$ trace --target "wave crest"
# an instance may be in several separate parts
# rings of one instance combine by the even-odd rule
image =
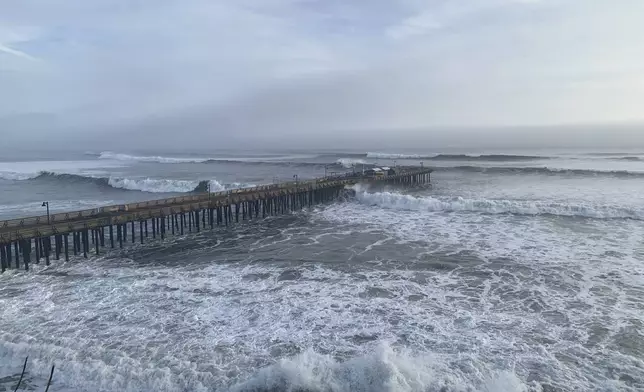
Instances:
[[[331,391],[342,392],[384,392],[391,391],[408,392],[469,391],[473,390],[518,392],[528,391],[527,387],[514,373],[507,371],[493,371],[480,364],[478,368],[464,367],[460,368],[430,355],[415,355],[397,352],[384,343],[374,353],[340,362],[329,356],[317,354],[310,350],[290,359],[283,359],[276,364],[260,371],[252,379],[230,388],[234,392],[263,392],[290,391],[313,392]]]
[[[360,159],[350,158],[341,158],[336,161],[336,165],[337,164],[345,168],[351,168],[355,166],[356,165],[366,164],[365,160]]]
[[[551,157],[526,155],[512,155],[502,154],[480,155],[454,154],[435,154],[431,155],[413,154],[403,154],[379,153],[369,152],[367,154],[367,158],[378,159],[420,159],[442,161],[521,161],[542,160],[549,159]]]
[[[471,172],[484,173],[509,174],[530,174],[553,175],[598,176],[631,177],[644,177],[644,172],[638,172],[622,170],[621,171],[613,170],[578,169],[555,168],[545,167],[496,167],[474,166],[455,166],[453,167],[434,167],[435,170],[446,171],[454,170]]]
[[[580,204],[569,204],[557,202],[545,202],[522,200],[468,199],[460,197],[445,199],[440,199],[432,197],[417,197],[390,192],[372,193],[357,190],[356,198],[360,203],[386,208],[414,211],[441,212],[474,212],[492,214],[541,215],[546,215],[603,219],[625,219],[644,220],[644,209],[625,208],[619,206]]]
[[[174,157],[154,156],[137,156],[126,154],[121,153],[117,153],[106,151],[107,152],[102,152],[98,155],[98,159],[113,160],[121,161],[140,162],[169,163],[169,164],[184,163],[200,163],[208,161],[211,158],[178,158]]]
[[[15,176],[7,176],[13,180],[55,181],[67,184],[76,184],[80,183],[91,184],[98,186],[131,191],[139,191],[153,193],[177,193],[206,192],[209,187],[212,192],[249,187],[253,187],[253,184],[241,183],[237,183],[223,184],[216,180],[185,180],[142,178],[104,177],[65,173],[57,173],[44,171],[36,174],[25,174],[15,173]]]

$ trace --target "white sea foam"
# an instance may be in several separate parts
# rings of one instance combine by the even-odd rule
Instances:
[[[492,214],[549,215],[606,219],[628,218],[633,219],[644,219],[644,209],[640,208],[611,205],[577,204],[568,204],[556,202],[540,201],[477,199],[469,199],[460,197],[444,198],[437,198],[429,196],[419,197],[388,192],[371,193],[358,189],[356,196],[360,202],[370,205],[403,210],[413,210],[433,212],[478,212]]]
[[[110,177],[108,183],[109,185],[115,188],[155,193],[185,193],[194,191],[204,181],[194,180],[182,180],[162,179],[142,178],[138,179]],[[210,188],[211,193],[231,189],[235,189],[253,187],[253,184],[245,183],[236,183],[223,184],[216,180],[209,180]]]
[[[336,161],[336,163],[346,168],[351,168],[357,165],[365,164],[366,162],[365,161],[361,159],[349,158],[341,158]]]
[[[591,390],[611,377],[603,371],[607,362],[619,373],[644,381],[643,362],[606,348],[608,343],[586,347],[592,324],[601,321],[612,337],[631,319],[642,319],[637,309],[638,296],[626,294],[640,286],[644,270],[634,255],[606,256],[596,263],[590,256],[626,248],[635,252],[643,233],[633,222],[601,221],[612,226],[599,240],[552,232],[549,220],[535,219],[535,225],[509,225],[508,215],[446,214],[376,208],[358,203],[338,203],[310,214],[293,214],[270,223],[260,242],[255,232],[237,231],[231,236],[211,230],[176,243],[158,242],[143,246],[140,252],[118,253],[99,259],[35,268],[36,272],[0,276],[0,307],[5,324],[0,339],[0,362],[18,367],[27,354],[33,361],[33,374],[46,379],[51,363],[57,363],[57,382],[79,391],[200,391],[233,389],[239,391],[311,390],[316,391],[543,391],[547,385],[556,391]],[[453,252],[482,250],[497,258],[513,256],[500,266],[456,257],[441,260],[440,251]],[[451,260],[453,269],[427,267]],[[611,272],[619,286],[601,277]],[[584,366],[576,366],[566,358],[580,358]],[[298,224],[284,224],[302,218]],[[618,390],[626,384],[616,381]]]
[[[481,373],[475,375],[453,368],[436,356],[427,354],[423,355],[404,354],[396,351],[384,342],[371,354],[351,359],[345,362],[339,362],[330,356],[318,354],[310,350],[293,358],[283,359],[277,364],[262,370],[251,379],[232,388],[230,392],[263,391],[284,391],[288,390],[309,391],[360,392],[417,392],[462,391],[472,390],[496,392],[523,392],[528,390],[527,386],[515,375],[509,372],[495,372],[488,369],[478,369]]]
[[[282,390],[412,392],[605,391],[639,391],[644,385],[641,335],[644,276],[644,225],[638,220],[578,219],[510,211],[518,207],[606,206],[639,213],[638,202],[586,190],[577,203],[576,183],[562,191],[556,183],[548,188],[535,179],[517,199],[531,196],[558,202],[511,205],[516,189],[499,190],[486,179],[463,185],[457,182],[437,181],[435,188],[419,197],[384,192],[367,201],[359,188],[358,201],[338,203],[262,222],[260,226],[208,230],[185,238],[155,242],[95,259],[32,265],[32,271],[0,275],[0,376],[18,373],[26,355],[30,355],[30,374],[43,386],[53,363],[57,366],[54,381],[75,391],[194,391],[229,390],[261,392]],[[462,200],[439,192],[467,195]],[[568,201],[560,199],[567,193],[573,193]]]
[[[178,180],[145,178],[141,179],[115,178],[110,178],[108,183],[111,187],[117,188],[157,193],[185,193],[193,191],[199,184],[199,181]],[[213,188],[217,190],[223,189],[223,186],[216,181],[211,181]]]
[[[0,171],[0,179],[5,180],[10,180],[19,181],[31,179],[36,177],[40,174],[38,173],[31,173],[3,171]]]

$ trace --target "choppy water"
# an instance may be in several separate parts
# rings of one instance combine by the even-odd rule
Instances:
[[[27,383],[41,390],[53,362],[57,367],[54,386],[57,391],[503,391],[633,391],[644,390],[644,162],[638,152],[539,152],[447,154],[393,151],[372,153],[188,154],[94,153],[39,161],[7,159],[0,163],[0,218],[40,212],[37,207],[44,197],[58,210],[166,196],[167,192],[189,191],[202,180],[226,188],[315,175],[344,170],[354,162],[394,164],[420,163],[437,167],[431,187],[409,190],[356,188],[356,198],[298,213],[120,250],[95,258],[37,267],[28,273],[12,271],[0,277],[0,389],[12,390],[15,381],[1,378],[19,374],[25,357],[31,358]]]

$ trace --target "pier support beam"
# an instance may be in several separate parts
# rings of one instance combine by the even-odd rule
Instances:
[[[35,254],[35,263],[38,264],[39,264],[40,259],[41,255],[41,239],[39,238],[35,238],[34,242]]]
[[[7,260],[6,249],[4,245],[0,246],[0,268],[2,273],[4,273],[6,271],[7,267]]]
[[[68,262],[69,260],[69,243],[68,245],[69,239],[68,240],[69,235],[67,234],[65,234],[63,238],[64,243],[65,261]]]
[[[47,236],[48,237],[45,237],[44,249],[46,264],[48,266],[50,265],[50,261],[51,241],[51,237]]]
[[[29,265],[31,261],[31,240],[29,239],[27,240],[23,240],[22,242],[23,258],[25,266],[25,270],[28,271],[29,269]]]
[[[84,258],[88,258],[89,246],[90,246],[89,241],[89,234],[87,229],[86,229],[82,231],[83,241],[83,252]]]
[[[15,257],[15,261],[16,269],[19,269],[20,263],[20,258],[19,245],[19,241],[16,241],[14,244]]]
[[[9,268],[11,267],[12,255],[12,244],[10,243],[6,245],[6,254],[7,262],[6,260],[7,266]]]

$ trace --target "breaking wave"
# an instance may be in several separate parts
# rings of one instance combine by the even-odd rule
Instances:
[[[591,156],[602,156],[613,157],[618,156],[616,157],[623,156],[639,156],[644,155],[644,152],[593,152],[595,153],[590,153],[584,154],[582,155]]]
[[[626,156],[626,157],[608,158],[609,159],[624,161],[632,161],[636,162],[644,160],[643,159],[639,157],[633,156]]]
[[[26,174],[14,173],[13,177],[9,176],[8,179],[21,180],[46,181],[56,181],[62,184],[72,185],[81,183],[90,184],[117,189],[155,193],[177,193],[206,192],[209,186],[212,192],[220,191],[228,189],[235,189],[255,186],[253,184],[237,183],[223,184],[215,180],[179,180],[169,179],[135,178],[107,177],[80,175],[76,174],[47,172],[45,171],[35,174]]]
[[[102,152],[98,155],[98,159],[112,160],[123,161],[144,162],[167,163],[173,164],[180,163],[201,163],[209,160],[211,158],[179,158],[175,157],[153,156],[136,156],[127,154],[110,152]]]
[[[546,202],[522,200],[469,199],[460,197],[446,199],[440,199],[432,197],[417,197],[395,193],[386,192],[378,193],[368,193],[356,188],[356,198],[360,203],[399,210],[437,212],[476,212],[490,214],[541,215],[546,215],[603,219],[625,219],[644,220],[644,209],[628,208],[608,205],[570,204],[558,202]]]
[[[355,166],[355,165],[359,165],[366,164],[365,160],[360,159],[350,158],[341,158],[336,161],[336,165],[337,164],[345,168],[351,168]]]
[[[189,163],[223,163],[230,162],[256,164],[260,163],[289,164],[296,164],[298,160],[318,157],[318,155],[290,155],[268,156],[260,156],[238,157],[234,156],[216,157],[176,157],[154,156],[138,156],[121,153],[117,153],[106,151],[97,155],[98,159],[137,162],[146,162],[170,164]]]
[[[108,178],[108,185],[114,188],[155,193],[176,193],[205,192],[208,188],[208,181],[168,180],[170,179],[152,179],[148,178],[140,179],[116,178]],[[225,189],[221,184],[216,181],[209,181],[213,191],[217,191]]]
[[[511,371],[494,371],[486,368],[466,367],[460,368],[428,355],[415,355],[397,352],[384,343],[372,354],[340,362],[329,356],[317,354],[310,350],[290,359],[283,359],[276,364],[260,371],[252,378],[231,388],[231,392],[267,392],[288,391],[311,392],[384,392],[388,391],[405,392],[498,391],[512,392],[527,391],[528,387]]]
[[[18,172],[0,171],[0,180],[19,181],[27,180],[30,179],[34,178],[38,176],[38,173],[24,173]]]
[[[581,169],[550,168],[548,167],[495,167],[473,166],[457,166],[453,167],[434,167],[435,170],[447,171],[454,170],[471,172],[486,173],[511,174],[531,174],[554,175],[598,176],[629,177],[644,177],[644,172],[605,170]]]
[[[377,153],[367,152],[367,158],[380,159],[421,159],[443,161],[522,161],[539,160],[552,159],[549,157],[541,156],[519,155],[507,155],[503,154],[485,155],[450,154],[427,155],[409,154],[399,154]]]

